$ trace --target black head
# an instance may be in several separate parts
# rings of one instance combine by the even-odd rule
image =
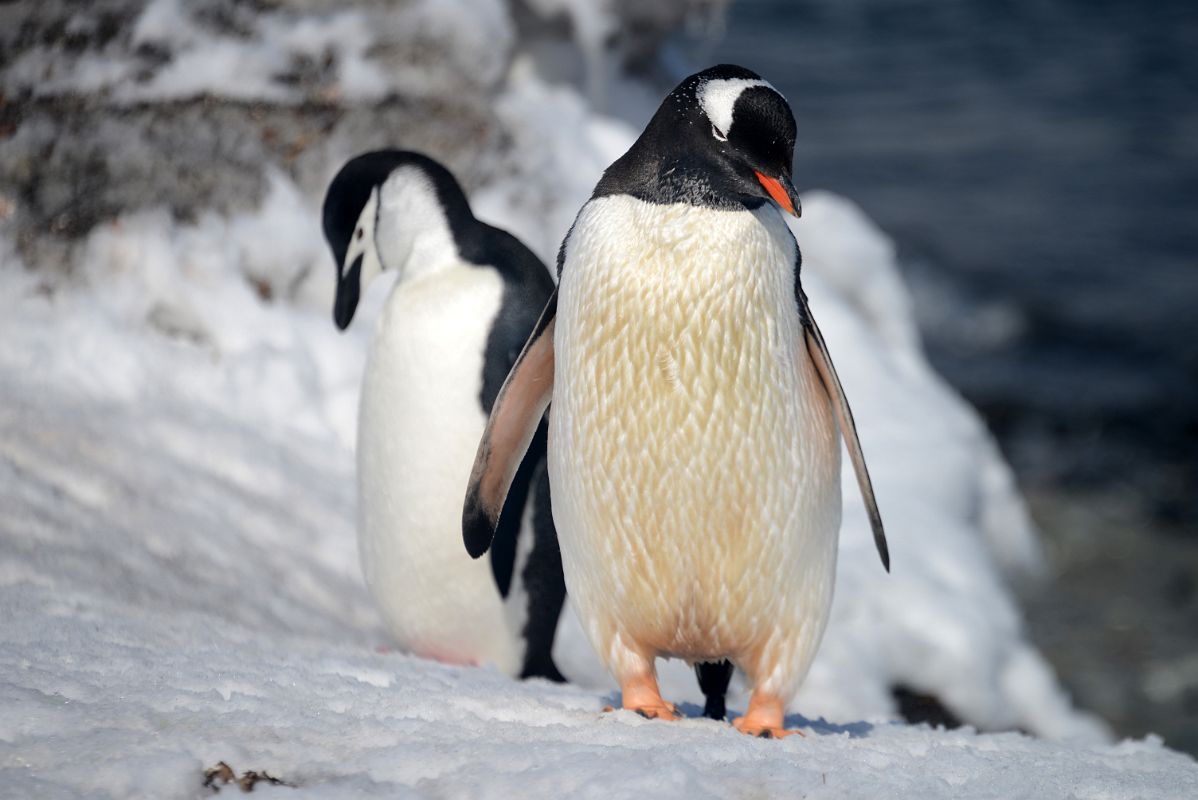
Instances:
[[[395,172],[404,167],[415,167],[433,185],[440,210],[452,224],[463,218],[473,219],[463,192],[451,173],[435,160],[413,151],[382,150],[362,154],[348,161],[335,176],[326,193],[323,209],[323,231],[334,256],[337,273],[337,286],[333,320],[342,331],[350,324],[356,310],[363,285],[387,267],[395,267],[380,250],[379,232],[389,224],[403,221],[379,220],[384,187]]]
[[[790,107],[781,94],[751,70],[731,65],[718,65],[686,78],[669,94],[633,147],[607,170],[594,195],[627,194],[656,203],[689,203],[717,208],[756,207],[769,200],[797,216],[801,209],[791,178],[796,126]]]

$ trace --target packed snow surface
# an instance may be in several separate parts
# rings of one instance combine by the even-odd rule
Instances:
[[[190,609],[169,612],[57,588],[29,584],[5,587],[1,595],[14,622],[5,626],[0,654],[0,776],[6,797],[51,797],[81,794],[120,797],[199,797],[202,770],[223,760],[237,770],[264,771],[296,787],[259,788],[271,797],[590,797],[610,799],[651,797],[1192,798],[1198,791],[1198,769],[1187,757],[1167,750],[1154,740],[1108,745],[1046,742],[1015,733],[979,735],[968,729],[949,732],[876,720],[838,724],[792,717],[808,735],[773,742],[745,737],[725,724],[700,719],[671,723],[646,721],[628,712],[601,713],[607,695],[539,682],[519,684],[490,671],[447,667],[397,654],[379,654],[352,636],[318,638],[233,623]]]

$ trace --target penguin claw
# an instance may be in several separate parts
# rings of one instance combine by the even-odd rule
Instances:
[[[655,676],[650,671],[621,679],[622,704],[624,709],[635,712],[647,719],[658,719],[670,721],[679,719],[680,715],[676,706],[661,697]]]
[[[780,727],[758,727],[750,724],[740,725],[736,724],[739,720],[733,722],[733,727],[741,733],[761,739],[771,740],[776,739],[782,739],[794,735],[798,735],[803,738],[806,738],[806,734],[797,729],[788,729]]]
[[[782,739],[792,735],[798,735],[803,738],[807,737],[800,729],[789,729],[779,726],[764,724],[747,719],[743,716],[733,721],[732,725],[740,733],[762,739]]]
[[[629,709],[643,718],[653,720],[674,721],[683,717],[673,704],[664,703],[660,705],[648,706],[643,706]]]
[[[664,719],[671,720],[679,718],[683,716],[675,705],[667,702],[661,707],[645,707],[630,709],[635,713],[645,719]],[[611,705],[607,705],[602,708],[602,713],[611,713],[618,710]]]
[[[749,707],[745,714],[733,720],[732,725],[738,731],[747,735],[765,739],[780,739],[796,734],[805,737],[801,730],[784,728],[784,717],[785,705],[779,698],[756,690],[750,700]]]

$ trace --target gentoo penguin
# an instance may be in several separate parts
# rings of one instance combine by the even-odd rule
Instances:
[[[330,184],[323,206],[323,229],[338,268],[334,320],[343,331],[352,321],[363,288],[384,270],[399,273],[381,316],[366,364],[361,393],[357,449],[359,546],[366,582],[402,650],[455,664],[492,663],[509,674],[563,680],[550,655],[565,590],[549,504],[543,431],[514,477],[513,500],[500,523],[490,568],[466,557],[458,541],[460,505],[479,437],[503,381],[555,285],[545,264],[512,235],[475,219],[460,185],[443,165],[418,153],[387,150],[362,154],[345,164]]]
[[[732,723],[745,734],[785,737],[784,712],[811,664],[830,613],[841,511],[839,430],[853,463],[883,564],[890,569],[886,541],[851,412],[799,280],[800,254],[781,212],[799,215],[799,199],[790,179],[796,127],[788,102],[768,83],[746,68],[723,65],[690,76],[670,93],[631,149],[608,168],[562,244],[558,261],[559,283],[500,393],[479,448],[464,507],[463,530],[467,552],[480,557],[491,540],[511,481],[550,399],[549,472],[566,582],[589,639],[622,688],[623,706],[650,717],[674,719],[677,711],[659,695],[654,659],[674,656],[698,664],[728,661],[743,670],[754,686],[747,712]]]

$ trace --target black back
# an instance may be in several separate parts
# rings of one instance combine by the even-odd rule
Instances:
[[[545,266],[527,247],[506,231],[476,221],[468,239],[458,241],[461,260],[498,270],[504,282],[503,298],[486,343],[479,400],[483,412],[489,415],[500,390],[551,294],[555,286]],[[498,523],[490,552],[492,571],[501,595],[506,598],[509,593],[516,564],[516,548],[524,511],[533,487],[533,476],[547,456],[545,432],[541,430],[531,444],[514,479]],[[556,572],[561,573],[560,555],[556,555]],[[534,518],[534,525],[543,525],[546,520]],[[552,547],[556,550],[556,534],[552,533]],[[542,543],[547,537],[540,533],[536,539]],[[529,625],[533,623],[534,614],[529,614]],[[547,474],[540,477],[547,483]],[[552,621],[556,627],[556,614]]]
[[[527,645],[520,678],[541,677],[558,682],[565,681],[552,659],[552,647],[566,591],[557,536],[550,511],[548,471],[545,467],[547,452],[547,426],[543,420],[514,478],[498,522],[490,553],[492,572],[501,596],[508,597],[517,565],[517,549],[525,508],[533,502],[533,544],[521,575],[528,601],[528,616],[522,635]],[[502,386],[554,290],[554,283],[545,265],[516,236],[473,219],[473,226],[452,227],[462,261],[496,269],[504,280],[503,298],[486,343],[479,401],[482,409],[488,416]]]
[[[554,283],[546,266],[520,241],[505,231],[477,221],[474,236],[466,243],[459,240],[460,254],[465,262],[496,268],[504,281],[504,296],[488,341],[480,399],[483,410],[489,414],[501,387],[554,289]]]

